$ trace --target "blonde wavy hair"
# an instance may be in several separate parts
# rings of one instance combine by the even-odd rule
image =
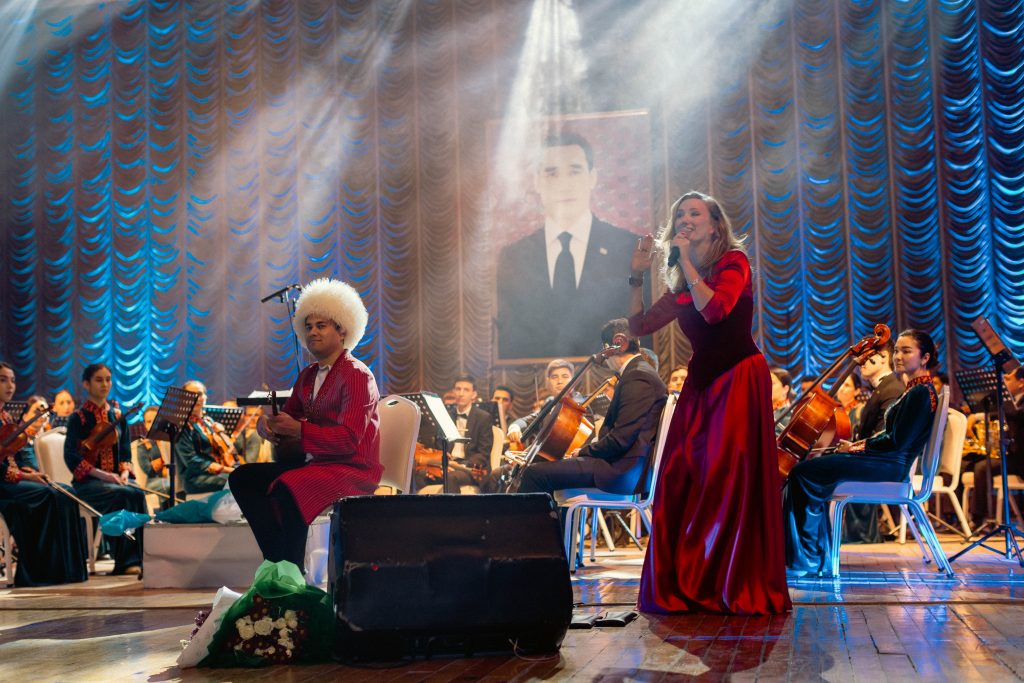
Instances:
[[[671,206],[666,223],[661,227],[655,239],[656,246],[664,256],[660,269],[661,278],[673,292],[683,291],[685,284],[685,278],[679,264],[669,268],[668,261],[674,235],[674,217],[680,205],[688,199],[700,199],[708,210],[714,230],[710,247],[703,262],[696,266],[701,277],[708,277],[715,265],[727,251],[734,250],[745,251],[744,240],[734,234],[730,220],[714,197],[697,191],[689,191],[679,197]]]

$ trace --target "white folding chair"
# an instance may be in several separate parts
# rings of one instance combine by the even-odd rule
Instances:
[[[842,516],[846,505],[852,502],[900,505],[910,523],[911,529],[920,544],[922,537],[927,544],[938,566],[949,577],[953,577],[954,573],[940,544],[923,506],[931,495],[941,459],[941,454],[947,443],[952,449],[954,440],[962,444],[967,420],[960,412],[949,410],[949,388],[943,388],[939,395],[938,404],[929,437],[921,456],[921,486],[916,492],[912,481],[896,482],[844,482],[837,487],[832,497],[835,504],[832,512],[831,577],[839,578],[839,551],[841,542]],[[947,421],[952,422],[957,426],[946,430]],[[926,563],[931,561],[922,549]]]
[[[635,510],[649,535],[652,522],[650,507],[654,497],[662,455],[666,445],[668,430],[677,399],[673,394],[667,401],[660,418],[653,456],[650,490],[647,494],[624,495],[608,493],[595,488],[557,490],[553,496],[560,506],[567,508],[564,540],[566,555],[573,573],[583,564],[583,531],[585,527],[587,511],[591,512],[591,558],[593,562],[594,557],[598,527],[604,523],[602,509]],[[605,527],[601,530],[607,535],[605,539],[611,546],[610,535]]]
[[[938,473],[934,480],[932,490],[935,503],[935,515],[931,516],[939,523],[953,531],[958,531],[941,519],[941,502],[943,496],[947,497],[951,504],[959,522],[963,538],[969,538],[972,533],[963,509],[955,493],[960,483],[960,473],[966,427],[966,416],[962,420],[956,417],[947,420]],[[919,491],[922,486],[922,475],[918,474],[912,477],[914,489]],[[905,538],[906,523],[905,516],[901,515],[900,536],[901,543]],[[947,473],[951,478],[949,484],[945,484],[941,474]],[[961,438],[955,439],[957,432]]]
[[[379,400],[378,411],[380,421],[380,459],[384,469],[379,487],[389,488],[393,493],[409,493],[411,486],[416,440],[419,430],[421,416],[419,407],[412,401],[397,395],[389,395]]]

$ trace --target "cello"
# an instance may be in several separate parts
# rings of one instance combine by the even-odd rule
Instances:
[[[539,457],[547,461],[556,461],[585,444],[593,433],[594,425],[584,417],[587,406],[606,386],[617,378],[607,380],[581,404],[572,399],[571,391],[589,367],[615,354],[626,353],[630,341],[625,335],[617,334],[613,338],[613,343],[589,358],[554,399],[545,405],[522,435],[522,441],[539,431],[538,435],[524,454],[513,458],[513,466],[507,477],[502,478],[506,493],[518,493],[523,471]]]
[[[776,425],[790,415],[791,419],[777,438],[777,455],[779,472],[784,481],[795,465],[801,461],[819,454],[823,448],[827,447],[842,439],[850,439],[852,432],[849,416],[835,396],[840,386],[852,372],[855,365],[862,365],[875,353],[887,344],[891,336],[890,328],[883,324],[876,324],[872,335],[865,337],[849,348],[826,369],[797,401],[777,420]],[[826,380],[833,376],[837,377],[829,390],[825,391],[822,386]]]

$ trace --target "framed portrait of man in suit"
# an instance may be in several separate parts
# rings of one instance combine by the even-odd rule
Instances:
[[[629,315],[629,265],[638,237],[652,231],[650,144],[650,122],[648,111],[627,111],[553,118],[530,122],[492,121],[487,129],[493,160],[489,166],[495,174],[488,215],[495,260],[494,362],[505,365],[545,362],[555,357],[581,359],[599,350],[595,342],[605,321]]]

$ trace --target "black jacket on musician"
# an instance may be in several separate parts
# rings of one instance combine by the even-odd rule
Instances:
[[[865,439],[884,429],[885,410],[903,395],[906,386],[894,372],[883,378],[874,390],[862,409],[859,423],[853,440]]]
[[[494,436],[492,416],[486,411],[474,405],[468,411],[466,434],[470,440],[465,446],[464,453],[464,464],[468,466],[490,470],[490,454],[492,449]],[[449,406],[448,410],[454,422],[457,418],[457,412],[455,406]]]

